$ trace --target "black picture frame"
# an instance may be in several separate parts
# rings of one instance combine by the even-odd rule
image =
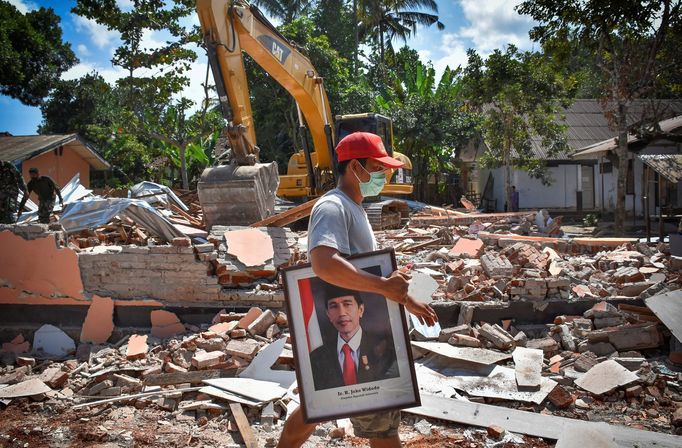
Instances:
[[[300,288],[306,280],[311,285],[313,281],[332,286],[316,277],[309,263],[286,268],[281,271],[295,363],[302,412],[305,422],[314,423],[361,415],[413,407],[421,405],[404,306],[375,294],[358,291],[361,297],[368,297],[371,302],[366,301],[368,311],[371,303],[374,314],[374,322],[382,323],[380,308],[388,315],[388,321],[383,326],[383,335],[389,337],[395,356],[395,369],[390,369],[391,374],[384,372],[382,379],[371,379],[355,385],[320,386],[316,379],[320,377],[320,365],[313,366],[311,360],[313,352],[310,341],[309,328],[305,325],[304,306]],[[346,259],[356,266],[386,277],[397,269],[395,251],[391,248],[351,256]],[[320,291],[313,292],[313,287],[309,286],[306,300],[325,303],[326,298],[320,299]],[[366,356],[361,356],[365,369],[370,370]],[[323,315],[315,306],[312,312],[317,316]],[[331,350],[327,342],[325,350]],[[307,307],[309,318],[311,311]],[[332,324],[326,321],[330,329]]]

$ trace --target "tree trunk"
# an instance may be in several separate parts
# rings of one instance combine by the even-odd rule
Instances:
[[[627,139],[628,135],[626,119],[627,110],[625,106],[621,105],[618,110],[617,120],[618,140],[618,146],[616,150],[616,154],[618,159],[618,166],[617,189],[616,195],[617,197],[615,215],[614,219],[617,236],[624,235],[625,218],[626,212],[625,208],[626,186],[628,171],[628,148]]]
[[[358,65],[358,60],[359,38],[359,29],[358,25],[359,21],[358,19],[357,4],[357,0],[353,0],[353,13],[354,35],[355,45],[354,45],[353,68],[353,75],[357,77]]]
[[[181,163],[181,167],[182,185],[184,190],[189,190],[188,175],[187,169],[186,152],[186,144],[184,144],[179,147],[179,155]]]
[[[379,25],[380,49],[380,56],[382,64],[385,62],[384,49],[384,44],[383,35],[384,35],[382,22]]]

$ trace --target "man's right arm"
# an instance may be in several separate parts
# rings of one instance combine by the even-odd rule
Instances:
[[[389,278],[374,275],[356,267],[343,257],[336,248],[325,246],[317,246],[310,253],[311,262],[314,273],[323,280],[334,285],[353,290],[375,293],[384,296],[388,299],[403,305],[423,323],[432,326],[439,320],[432,308],[427,304],[418,301],[408,295],[409,276],[395,271]]]

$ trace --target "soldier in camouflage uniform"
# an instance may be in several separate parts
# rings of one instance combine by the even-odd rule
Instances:
[[[17,200],[20,189],[26,197],[26,186],[22,177],[14,165],[10,162],[4,161],[0,161],[0,224],[12,224],[14,221],[14,215],[17,211]]]
[[[47,224],[54,207],[55,201],[55,196],[58,196],[62,207],[63,207],[63,199],[60,190],[53,180],[47,176],[40,176],[38,169],[33,167],[28,170],[31,178],[27,186],[28,193],[24,197],[19,208],[19,217],[21,214],[24,206],[28,198],[28,194],[34,191],[37,193],[39,200],[39,207],[38,212],[39,222]]]

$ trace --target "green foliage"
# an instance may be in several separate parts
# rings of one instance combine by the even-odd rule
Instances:
[[[596,226],[601,218],[601,215],[598,213],[588,213],[583,219],[583,225],[587,227],[592,227]]]
[[[386,49],[393,51],[393,41],[398,40],[404,42],[409,38],[415,35],[418,26],[429,26],[436,24],[439,30],[445,29],[443,23],[438,20],[438,7],[435,0],[358,0],[359,6],[360,30],[360,39],[368,39],[379,47],[381,60],[384,60]]]
[[[281,20],[284,24],[288,24],[297,18],[311,13],[316,3],[316,0],[252,0],[251,3],[261,8],[273,17]]]
[[[396,64],[402,64],[403,70],[390,71],[396,75],[387,94],[378,96],[376,102],[379,111],[391,117],[394,122],[394,131],[397,147],[412,160],[418,199],[423,197],[429,173],[447,174],[456,171],[453,161],[457,149],[463,147],[473,134],[475,126],[474,116],[465,110],[463,97],[461,96],[462,80],[459,72],[447,68],[437,83],[434,69],[418,61],[413,50],[403,47],[393,60]]]
[[[60,80],[61,74],[78,62],[69,43],[63,42],[59,16],[55,14],[53,9],[41,7],[24,15],[7,1],[0,1],[0,93],[10,96],[29,106],[38,106]]]
[[[570,97],[575,93],[575,79],[561,77],[543,55],[527,52],[520,52],[511,44],[504,52],[496,50],[485,61],[471,49],[468,53],[468,65],[464,71],[465,76],[464,91],[471,104],[481,116],[480,130],[484,138],[487,149],[479,161],[483,166],[492,167],[504,166],[507,202],[511,204],[511,180],[509,175],[511,167],[527,171],[532,176],[550,183],[542,160],[537,159],[532,151],[531,139],[539,137],[549,158],[567,149],[565,137],[565,126],[558,123],[561,108],[568,106]]]

